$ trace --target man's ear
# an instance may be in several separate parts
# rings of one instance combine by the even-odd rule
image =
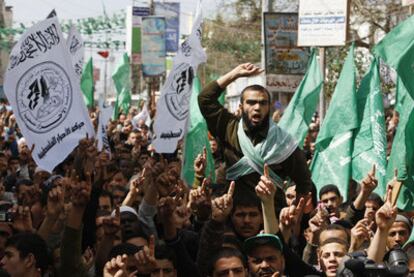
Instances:
[[[340,203],[339,201],[339,205],[341,205],[343,202],[343,198],[341,195],[339,198]]]
[[[243,106],[242,104],[242,102],[241,104],[240,102],[238,107],[241,111]]]
[[[27,269],[32,267],[36,267],[36,260],[33,254],[31,253],[29,253],[24,259],[24,265]]]

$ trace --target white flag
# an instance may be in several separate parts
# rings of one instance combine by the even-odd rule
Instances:
[[[155,134],[153,144],[158,153],[172,153],[176,150],[178,141],[183,138],[186,132],[187,121],[189,113],[189,106],[192,90],[193,80],[199,64],[205,62],[207,58],[204,50],[201,46],[202,15],[201,10],[201,4],[199,1],[195,19],[191,35],[181,45],[178,53],[173,62],[173,67],[161,91],[160,98],[157,103],[157,112],[154,124],[154,130]]]
[[[107,124],[111,117],[113,112],[113,108],[111,105],[107,106],[104,105],[104,100],[101,98],[99,101],[99,120],[97,133],[98,143],[97,148],[98,146],[98,151],[102,151],[102,149],[103,149],[110,154],[111,153],[110,148],[109,142],[106,131]]]
[[[131,121],[135,129],[138,129],[138,122],[142,120],[148,127],[149,125],[150,124],[146,124],[151,120],[148,110],[147,104],[148,103],[144,102],[142,108],[142,109],[137,115],[133,117]]]
[[[79,86],[82,73],[83,66],[84,60],[84,51],[83,40],[80,34],[74,26],[72,25],[69,32],[66,43],[68,48],[71,55],[72,63],[79,81]]]
[[[88,132],[89,137],[94,137],[94,130],[83,101],[78,79],[74,70],[70,54],[62,33],[57,17],[52,17],[35,25],[24,33],[12,50],[10,57],[10,62],[5,77],[4,87],[6,95],[13,109],[18,124],[30,148],[34,143],[33,157],[38,166],[50,172],[71,153],[78,144],[79,140],[85,137]]]

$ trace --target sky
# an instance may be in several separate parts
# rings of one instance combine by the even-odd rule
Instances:
[[[145,0],[53,0],[5,0],[6,6],[13,6],[13,22],[16,24],[22,23],[29,28],[33,23],[44,19],[52,9],[55,9],[59,18],[65,20],[92,17],[103,15],[103,6],[105,6],[106,11],[109,16],[115,13],[118,13],[130,6],[134,3],[137,6],[150,2]],[[187,26],[191,19],[192,14],[194,14],[198,0],[172,0],[174,1],[157,0],[153,1],[172,2],[180,2],[181,6],[180,29],[181,34],[188,34],[191,27]],[[101,69],[100,80],[96,85],[96,90],[102,90],[104,86],[103,80],[105,75],[103,73],[105,60],[96,54],[98,50],[94,49],[85,49],[85,62],[92,56],[94,60],[94,66]],[[107,85],[109,89],[109,94],[113,93],[113,85],[110,79],[111,74],[115,69],[123,52],[122,50],[110,55],[107,66]],[[216,9],[222,0],[202,0],[202,5],[203,15],[207,17],[213,16]],[[116,38],[116,40],[124,40],[127,38],[123,37],[121,38]]]
[[[144,0],[135,1],[131,0],[6,0],[6,5],[13,6],[14,22],[20,23],[21,22],[30,26],[32,21],[38,21],[46,17],[53,8],[56,10],[60,19],[74,19],[92,17],[103,15],[103,3],[105,6],[106,10],[109,15],[124,10],[127,6],[131,6],[134,1],[135,5],[148,2]],[[175,2],[177,1],[181,3],[181,11],[182,21],[181,29],[183,29],[184,25],[188,18],[195,10],[197,4],[197,0],[176,0],[171,2]],[[203,0],[201,5],[206,16],[211,16],[222,0]],[[163,2],[170,2],[163,0],[159,0]]]

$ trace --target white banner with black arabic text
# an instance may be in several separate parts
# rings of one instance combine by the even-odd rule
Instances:
[[[202,16],[201,9],[201,1],[199,1],[192,31],[190,35],[180,46],[179,52],[173,61],[173,68],[169,74],[160,94],[160,98],[157,103],[157,113],[154,124],[154,129],[155,135],[153,143],[157,153],[172,153],[176,150],[178,141],[182,139],[186,132],[187,121],[189,114],[189,106],[192,89],[193,80],[199,65],[207,60],[205,52],[201,45]]]
[[[88,133],[90,138],[94,136],[94,130],[83,101],[78,78],[73,67],[70,53],[63,36],[57,17],[52,17],[33,26],[24,33],[12,50],[10,57],[10,62],[6,73],[4,86],[6,95],[13,109],[18,124],[30,147],[34,144],[33,157],[38,166],[50,172],[71,153],[78,143]]]

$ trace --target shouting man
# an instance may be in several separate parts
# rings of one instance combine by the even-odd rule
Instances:
[[[263,167],[266,162],[270,167],[270,177],[281,187],[283,177],[290,177],[296,184],[297,199],[314,190],[314,188],[306,162],[305,156],[291,136],[277,126],[270,118],[270,110],[271,102],[270,95],[266,88],[259,85],[248,86],[241,93],[240,109],[242,113],[241,119],[228,111],[217,101],[224,89],[232,82],[241,77],[247,77],[260,74],[263,70],[250,63],[246,63],[238,66],[231,71],[206,86],[198,97],[200,109],[207,122],[209,131],[218,139],[223,147],[224,156],[227,167],[227,180],[236,180],[236,193],[255,195],[254,189],[263,173]],[[284,206],[285,199],[282,194],[276,193],[278,207]]]

